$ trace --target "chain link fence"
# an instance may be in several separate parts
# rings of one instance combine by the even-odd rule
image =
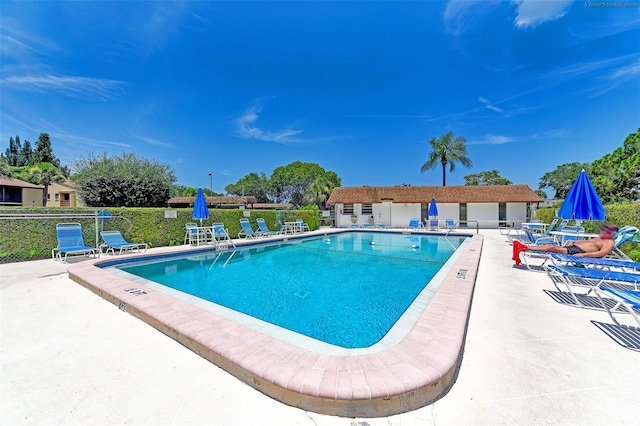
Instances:
[[[83,237],[87,245],[99,246],[99,231],[113,229],[124,230],[131,229],[131,222],[123,217],[110,215],[95,209],[63,209],[59,208],[51,209],[29,209],[7,208],[0,210],[0,264],[47,258],[51,256],[51,250],[57,246],[56,227],[57,223],[81,223],[83,230]]]

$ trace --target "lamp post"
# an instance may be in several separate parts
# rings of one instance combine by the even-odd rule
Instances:
[[[210,186],[211,196],[213,196],[212,181],[212,173],[209,173],[210,182]]]

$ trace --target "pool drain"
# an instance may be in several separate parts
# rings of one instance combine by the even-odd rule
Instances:
[[[123,290],[135,296],[139,296],[142,295],[147,294],[146,292],[137,288],[131,288]]]

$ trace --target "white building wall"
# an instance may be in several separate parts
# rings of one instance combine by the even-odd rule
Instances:
[[[507,203],[507,222],[515,222],[516,227],[520,225],[521,223],[526,221],[526,211],[527,203]]]
[[[459,203],[437,203],[438,213],[438,218],[442,224],[444,224],[444,220],[448,219],[452,219],[456,222],[459,218]]]
[[[498,228],[498,203],[467,203],[467,220],[472,221],[479,221],[479,228]],[[472,222],[468,224],[471,227],[476,224]]]
[[[393,203],[391,206],[391,226],[396,227],[407,227],[409,223],[412,218],[416,218],[420,221],[421,213],[421,204],[417,203],[413,204],[397,204]]]

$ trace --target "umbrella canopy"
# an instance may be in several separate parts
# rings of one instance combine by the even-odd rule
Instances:
[[[208,219],[209,215],[208,211],[207,204],[202,188],[199,188],[194,202],[193,208],[192,219],[199,219],[202,226],[202,219]]]
[[[558,212],[558,217],[565,219],[589,220],[602,221],[605,219],[606,212],[598,195],[592,185],[585,171],[583,169],[571,188]]]
[[[428,213],[429,216],[438,216],[438,211],[436,203],[435,197],[433,197],[430,203]]]

